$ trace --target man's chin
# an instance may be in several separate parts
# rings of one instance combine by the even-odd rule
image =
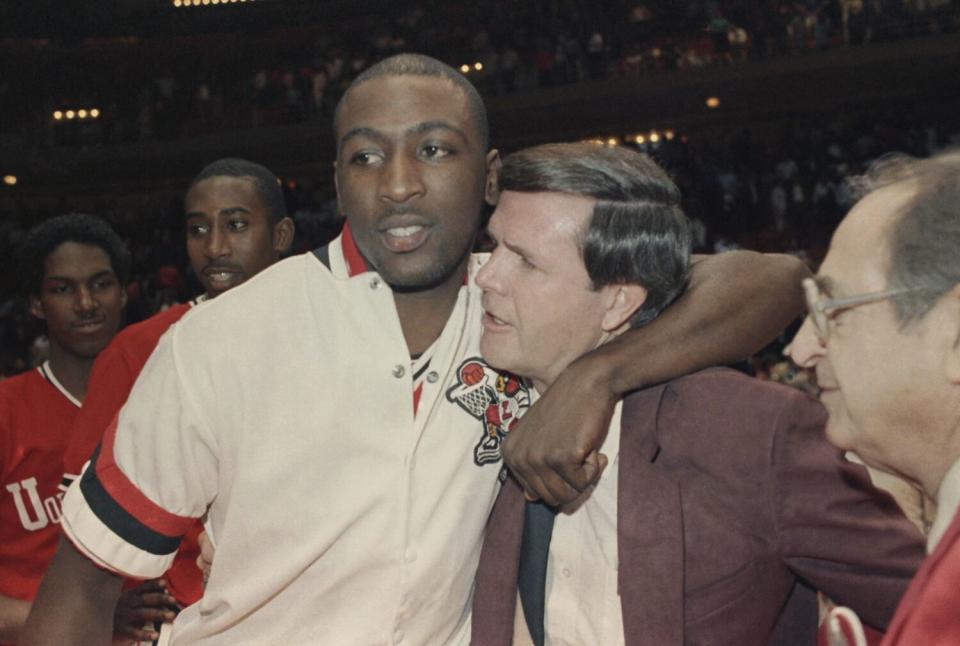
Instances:
[[[466,247],[461,254],[456,254],[454,249],[437,250],[434,244],[427,244],[409,253],[380,253],[367,255],[361,252],[367,266],[375,270],[394,292],[407,293],[427,291],[453,281],[461,285],[464,280],[470,249]]]
[[[456,272],[457,268],[449,269],[434,265],[423,268],[386,268],[379,273],[394,292],[401,293],[414,293],[432,290],[449,282]],[[458,282],[462,282],[462,278],[457,276]]]
[[[112,336],[107,336],[104,338],[96,340],[91,340],[71,345],[68,349],[71,354],[78,358],[90,360],[94,359],[104,350],[111,340]]]
[[[843,422],[835,421],[835,416],[831,414],[825,428],[826,437],[833,446],[845,451],[852,451],[856,452],[856,433],[850,427],[849,422]]]
[[[215,281],[211,280],[201,281],[201,282],[208,298],[213,298],[230,290],[242,284],[243,280]]]
[[[511,353],[510,351],[498,344],[489,340],[486,333],[484,333],[479,346],[481,355],[484,361],[491,367],[497,370],[511,372],[517,375],[515,363],[509,359],[516,356],[515,352]]]

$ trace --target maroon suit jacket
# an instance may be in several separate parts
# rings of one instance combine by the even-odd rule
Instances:
[[[618,516],[619,590],[627,645],[712,644],[815,644],[817,625],[816,587],[840,604],[851,606],[870,625],[885,627],[923,556],[923,538],[889,496],[874,489],[864,468],[846,461],[824,438],[825,412],[817,402],[798,391],[749,378],[726,369],[711,369],[631,394],[623,403],[619,467]],[[487,530],[476,583],[473,616],[473,644],[485,646],[510,644],[513,630],[524,500],[519,487],[510,479],[497,500]]]
[[[882,646],[911,646],[918,645],[931,646],[960,644],[960,513],[958,513],[934,551],[921,567],[898,608]]]

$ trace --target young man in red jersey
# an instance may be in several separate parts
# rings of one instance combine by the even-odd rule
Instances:
[[[15,643],[42,577],[57,545],[63,491],[61,461],[70,436],[70,429],[87,391],[88,379],[94,360],[120,327],[126,299],[124,287],[130,266],[130,255],[120,239],[105,221],[90,215],[72,214],[46,220],[29,233],[20,250],[21,281],[28,296],[30,313],[46,322],[50,348],[49,359],[33,370],[0,383],[0,620],[0,643]]]
[[[176,305],[124,330],[101,354],[94,366],[90,379],[90,394],[76,420],[64,460],[65,480],[72,481],[78,475],[100,441],[103,433],[125,402],[138,375],[164,332],[198,303],[215,297],[237,286],[277,261],[293,242],[294,226],[286,211],[282,190],[275,175],[263,166],[243,159],[225,158],[209,164],[193,180],[184,199],[186,219],[186,247],[192,269],[205,289],[205,293],[192,301]],[[194,562],[197,556],[196,539],[202,528],[199,522],[187,536],[171,569],[155,584],[157,592],[168,592],[181,606],[197,602],[202,594],[201,574]],[[156,639],[156,630],[133,627],[147,622],[172,620],[173,612],[168,608],[141,605],[135,598],[120,601],[114,619],[130,618],[122,622],[125,634],[136,639]],[[121,631],[121,622],[117,621],[114,629]]]

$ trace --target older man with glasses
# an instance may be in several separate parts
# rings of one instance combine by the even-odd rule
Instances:
[[[928,160],[888,160],[865,179],[866,192],[837,230],[817,277],[803,281],[809,314],[790,348],[795,363],[815,369],[822,403],[830,413],[826,433],[834,445],[856,452],[866,463],[915,483],[937,502],[938,511],[928,534],[928,558],[903,598],[883,644],[960,644],[960,449],[960,155],[953,153]]]

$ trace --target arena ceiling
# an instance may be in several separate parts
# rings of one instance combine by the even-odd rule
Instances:
[[[173,0],[4,0],[0,4],[0,39],[41,39],[70,44],[86,38],[140,36],[151,36],[160,34],[183,35],[201,34],[227,30],[251,30],[308,24],[313,21],[329,20],[345,15],[362,15],[384,11],[383,3],[370,0],[244,0],[240,1],[218,0],[217,4],[192,7],[175,6]],[[409,3],[395,2],[388,6],[391,12]]]

